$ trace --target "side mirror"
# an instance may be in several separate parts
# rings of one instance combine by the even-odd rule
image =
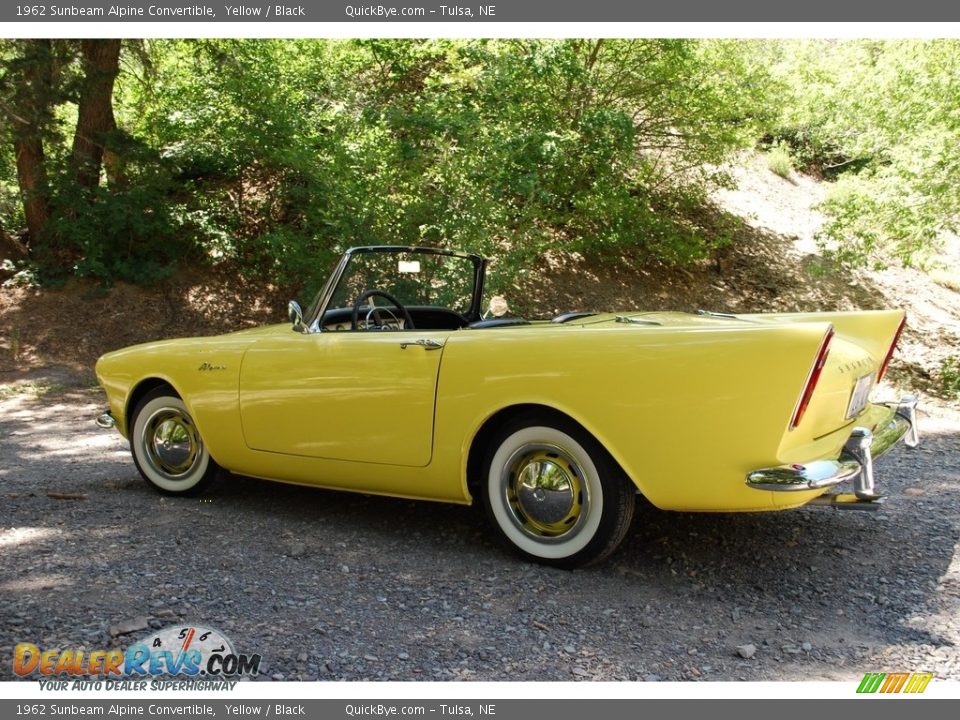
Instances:
[[[303,315],[302,310],[299,304],[296,300],[291,300],[288,304],[288,317],[294,331],[303,333],[305,329],[303,325]]]

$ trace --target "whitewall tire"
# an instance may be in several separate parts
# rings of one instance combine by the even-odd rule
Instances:
[[[142,477],[161,493],[172,495],[192,495],[200,493],[217,475],[219,468],[212,458],[184,402],[170,388],[162,387],[150,392],[142,398],[135,409],[129,438],[134,461]]]
[[[516,418],[495,434],[489,447],[482,475],[482,496],[488,515],[501,538],[525,557],[550,565],[571,568],[595,562],[610,554],[621,542],[632,520],[635,501],[633,486],[619,467],[597,441],[575,424],[560,418]]]

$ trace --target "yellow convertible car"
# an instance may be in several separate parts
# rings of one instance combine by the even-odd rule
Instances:
[[[474,255],[430,248],[379,246],[347,250],[307,311],[291,302],[289,323],[217,336],[154,342],[105,354],[95,368],[110,404],[97,423],[127,436],[138,472],[161,493],[184,495],[200,492],[221,468],[238,474],[333,489],[455,503],[482,502],[497,533],[527,558],[567,568],[602,559],[615,549],[629,529],[637,492],[663,510],[741,512],[778,510],[812,504],[872,509],[882,498],[874,480],[874,460],[902,439],[916,446],[915,396],[874,404],[868,397],[886,370],[905,322],[903,311],[743,315],[662,312],[570,313],[537,323],[506,315],[503,299],[495,298],[485,313],[485,259]]]

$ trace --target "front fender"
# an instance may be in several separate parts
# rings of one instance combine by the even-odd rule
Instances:
[[[240,434],[238,406],[238,384],[243,353],[249,342],[239,343],[229,335],[222,338],[200,338],[166,341],[135,346],[106,354],[99,359],[96,366],[96,374],[107,395],[109,406],[119,432],[125,437],[129,437],[131,417],[139,398],[151,389],[161,384],[169,385],[184,401],[212,455],[218,460],[227,459]]]

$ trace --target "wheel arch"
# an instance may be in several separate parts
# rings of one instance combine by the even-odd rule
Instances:
[[[128,394],[127,400],[124,411],[124,426],[129,432],[132,427],[133,413],[141,399],[150,392],[158,388],[167,387],[180,399],[184,399],[172,382],[165,378],[155,376],[151,376],[138,381],[132,388]]]
[[[490,415],[480,426],[471,441],[466,464],[466,486],[471,498],[475,499],[482,482],[482,466],[492,438],[499,428],[519,417],[528,416],[539,421],[547,421],[552,420],[573,425],[596,443],[598,448],[618,467],[634,486],[638,487],[635,481],[626,471],[616,457],[593,432],[576,418],[569,414],[551,406],[537,403],[523,403],[504,407]]]

